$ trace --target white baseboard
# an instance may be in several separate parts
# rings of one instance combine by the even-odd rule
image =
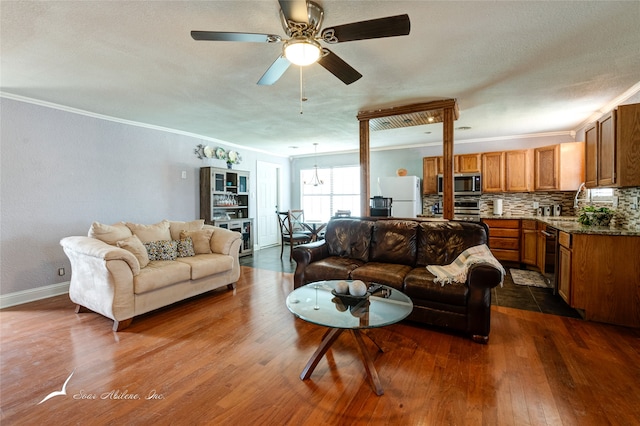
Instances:
[[[69,289],[69,281],[55,284],[47,286],[1,295],[0,296],[0,309],[39,300],[68,293]]]

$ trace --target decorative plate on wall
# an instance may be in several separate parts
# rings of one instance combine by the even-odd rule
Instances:
[[[214,154],[213,148],[206,146],[204,149],[204,155],[208,158],[213,158]]]

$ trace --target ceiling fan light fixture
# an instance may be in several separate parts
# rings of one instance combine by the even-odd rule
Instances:
[[[321,55],[321,47],[317,41],[303,37],[296,37],[285,42],[283,50],[285,58],[295,65],[304,66],[310,65],[318,61]]]

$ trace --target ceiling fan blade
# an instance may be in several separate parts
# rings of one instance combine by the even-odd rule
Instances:
[[[280,7],[287,21],[293,21],[299,23],[308,23],[308,13],[307,4],[306,0],[279,0]]]
[[[329,50],[325,48],[322,49],[324,54],[318,61],[318,63],[346,84],[348,85],[356,81],[362,77],[362,75],[339,57]]]
[[[326,28],[322,31],[322,37],[325,42],[330,43],[335,43],[378,38],[390,37],[408,35],[410,31],[410,20],[408,14],[400,15],[352,23]]]
[[[191,35],[194,40],[219,41],[228,41],[251,42],[260,42],[273,43],[281,41],[281,37],[277,35],[267,34],[246,33],[230,32],[204,31],[191,31]]]
[[[272,85],[281,77],[291,64],[284,56],[279,56],[269,68],[263,75],[257,83],[259,85]]]

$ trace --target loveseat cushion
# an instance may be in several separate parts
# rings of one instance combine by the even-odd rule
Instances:
[[[151,261],[145,268],[141,270],[139,274],[133,278],[134,290],[134,294],[140,294],[170,285],[189,280],[191,276],[191,266],[185,263],[176,261]]]
[[[195,231],[203,229],[204,223],[204,219],[197,219],[199,220],[188,221],[190,222],[174,221],[169,221],[169,229],[172,240],[179,240],[181,231]]]
[[[370,261],[393,264],[399,264],[411,266],[415,265],[417,249],[417,244],[418,222],[414,221],[398,220],[380,220],[374,223],[371,244]]]
[[[459,283],[455,282],[448,284],[434,283],[435,276],[428,271],[425,267],[416,267],[407,274],[404,280],[404,293],[413,300],[427,300],[442,303],[447,305],[466,306],[469,288],[465,283]]]
[[[140,268],[146,267],[150,261],[146,247],[142,243],[137,236],[133,235],[123,240],[121,240],[116,243],[117,247],[125,249],[132,253],[136,258],[139,262]]]
[[[466,249],[470,247],[487,243],[487,234],[483,225],[476,223],[451,221],[447,222],[420,222],[418,236],[419,240],[418,245],[416,265],[420,266],[433,265],[447,265],[451,263]]]
[[[131,231],[123,221],[112,225],[108,225],[97,222],[93,222],[88,233],[89,237],[97,239],[111,245],[115,245],[119,241],[127,239],[133,235]]]
[[[346,257],[331,256],[307,265],[305,272],[305,278],[306,282],[309,282],[332,279],[350,279],[352,271],[366,263],[363,261]]]
[[[126,226],[130,229],[133,234],[138,236],[143,243],[146,243],[163,240],[172,240],[169,229],[170,224],[168,220],[164,220],[158,223],[150,225],[138,224],[127,222]]]
[[[192,238],[195,254],[211,254],[211,238],[214,232],[214,229],[204,229],[196,231],[181,231],[180,236],[181,240],[188,237]]]
[[[406,275],[412,270],[411,266],[393,263],[369,262],[351,272],[351,278],[361,280],[367,282],[373,282],[390,286],[399,290],[403,290],[403,283]]]
[[[369,259],[369,252],[373,222],[354,218],[335,218],[328,223],[325,234],[325,240],[328,247],[328,252],[330,256],[345,257],[358,260],[366,263]]]
[[[212,253],[210,254],[202,254],[191,257],[179,258],[175,261],[187,264],[191,267],[191,274],[190,278],[194,280],[208,276],[232,270],[234,258],[229,255]]]

